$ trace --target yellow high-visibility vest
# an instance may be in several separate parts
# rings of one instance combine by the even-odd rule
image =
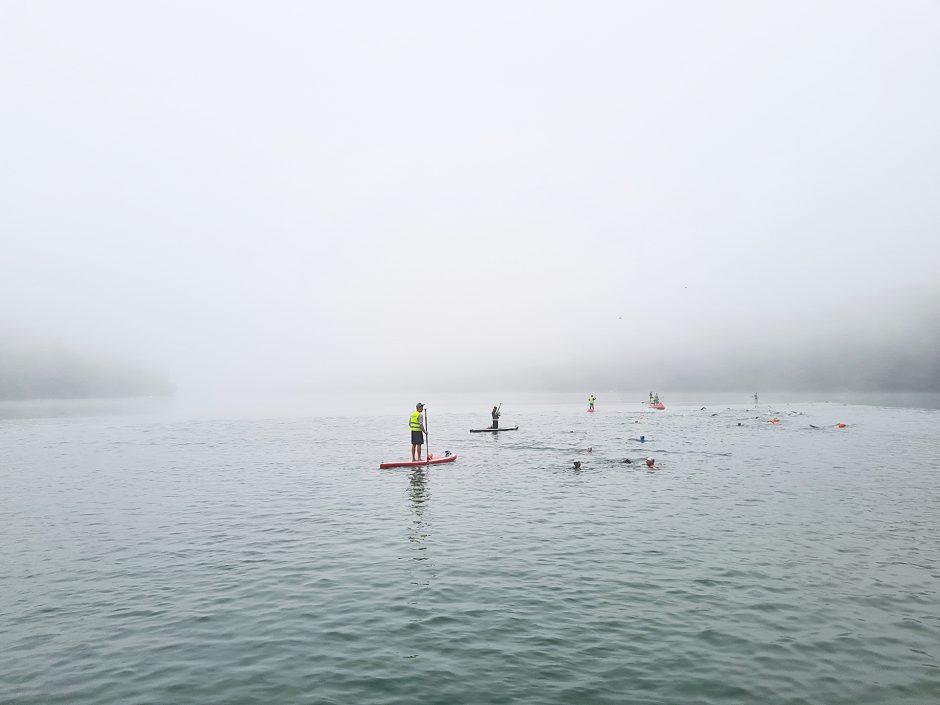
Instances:
[[[410,429],[413,431],[422,431],[420,422],[420,418],[421,412],[415,411],[411,413],[410,420]]]

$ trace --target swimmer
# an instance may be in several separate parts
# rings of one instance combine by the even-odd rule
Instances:
[[[650,469],[657,469],[655,465],[655,459],[652,457],[648,457],[645,462],[647,467]]]
[[[580,470],[581,468],[581,461],[574,461],[573,465],[573,469],[576,470]]]
[[[645,443],[646,442],[645,435],[642,435],[638,438],[631,438],[630,440],[636,441],[641,443]]]
[[[632,464],[633,462],[631,459],[627,458],[626,458],[621,461],[621,462],[627,464]]]

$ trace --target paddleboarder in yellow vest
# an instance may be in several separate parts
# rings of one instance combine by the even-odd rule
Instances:
[[[594,404],[596,400],[596,397],[592,394],[588,397],[589,407],[589,411],[594,411]]]
[[[410,425],[412,448],[412,461],[418,461],[422,460],[422,447],[424,443],[424,437],[426,433],[426,429],[423,411],[424,407],[423,402],[416,404],[416,411],[412,412],[410,418]]]

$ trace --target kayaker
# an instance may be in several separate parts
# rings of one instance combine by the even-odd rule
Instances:
[[[496,429],[498,428],[498,420],[500,415],[499,406],[494,406],[491,413],[492,419],[492,424],[491,428]]]
[[[424,403],[416,403],[416,411],[411,413],[409,427],[410,425],[412,449],[411,451],[412,457],[412,461],[418,461],[422,460],[422,448],[426,431],[425,420],[423,411],[424,407]]]
[[[594,411],[594,404],[596,400],[596,398],[592,393],[588,398],[589,407],[589,411]]]

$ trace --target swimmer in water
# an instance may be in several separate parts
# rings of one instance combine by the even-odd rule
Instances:
[[[581,461],[574,461],[573,465],[573,469],[578,470],[582,469],[581,468]]]
[[[645,462],[647,467],[651,469],[657,469],[655,465],[655,459],[652,457],[648,457]]]

